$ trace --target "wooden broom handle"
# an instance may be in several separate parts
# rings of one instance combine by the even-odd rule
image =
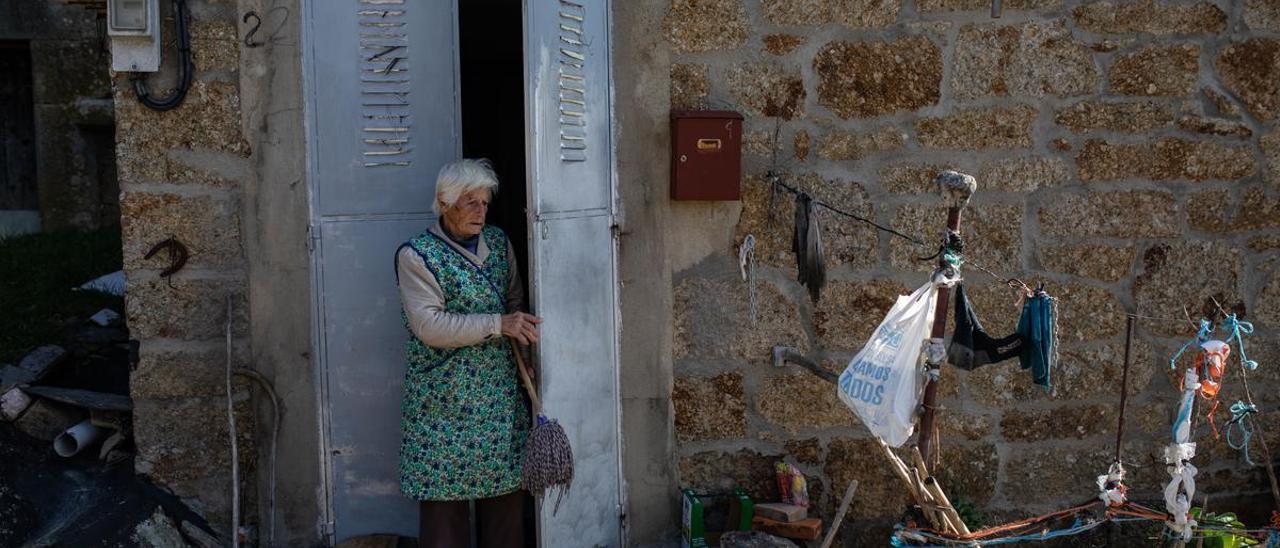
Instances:
[[[510,344],[518,366],[518,372],[522,382],[531,400],[534,414],[540,413],[541,407],[537,392],[532,382],[527,373],[526,366],[521,350],[515,340],[507,337]]]

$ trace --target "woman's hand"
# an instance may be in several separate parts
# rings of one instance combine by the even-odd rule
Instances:
[[[501,316],[501,331],[503,335],[513,338],[523,345],[531,345],[538,342],[538,336],[537,325],[542,323],[542,319],[533,315],[521,312],[515,312]]]

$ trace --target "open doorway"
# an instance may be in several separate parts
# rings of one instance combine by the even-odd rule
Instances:
[[[501,185],[489,210],[486,222],[503,229],[513,243],[527,304],[528,300],[529,269],[527,208],[525,114],[524,110],[523,17],[521,0],[468,0],[459,2],[459,63],[462,140],[463,156],[467,158],[488,158],[491,162]],[[525,547],[535,548],[537,520],[532,496],[525,495]]]
[[[458,3],[459,13],[460,85],[463,156],[469,158],[489,158],[500,181],[500,189],[489,211],[487,222],[505,230],[515,247],[522,280],[529,282],[526,213],[527,195],[525,166],[526,152],[524,101],[523,28],[521,0],[468,0]]]
[[[36,178],[36,155],[31,56],[27,41],[0,41],[0,236],[12,233],[36,232],[39,228],[38,193]]]

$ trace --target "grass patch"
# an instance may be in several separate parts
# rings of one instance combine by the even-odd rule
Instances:
[[[76,324],[104,307],[123,312],[123,299],[116,296],[70,289],[101,275],[119,270],[122,264],[121,230],[116,226],[92,231],[71,231],[31,234],[0,239],[0,362],[14,362],[32,348],[45,344],[59,344],[65,341],[67,327]]]

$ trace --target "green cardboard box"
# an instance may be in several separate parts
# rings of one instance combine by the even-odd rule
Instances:
[[[750,531],[754,510],[753,502],[743,489],[739,488],[729,495],[696,494],[692,489],[683,489],[682,494],[682,548],[707,548],[718,545],[721,534],[731,530]]]

